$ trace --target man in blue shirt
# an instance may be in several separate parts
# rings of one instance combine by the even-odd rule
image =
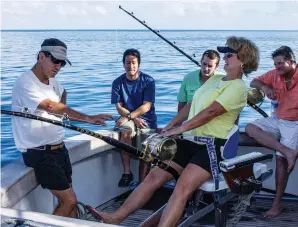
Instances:
[[[125,73],[114,80],[112,86],[111,103],[115,105],[120,117],[116,123],[116,129],[120,129],[120,141],[131,145],[133,138],[139,139],[136,135],[145,135],[156,130],[157,126],[155,110],[154,104],[155,100],[155,82],[152,77],[140,71],[139,72],[139,67],[141,59],[140,52],[135,49],[127,49],[123,55],[123,61]],[[130,170],[130,155],[122,151],[121,154],[123,164],[124,172],[118,184],[119,187],[127,187],[133,179],[133,176]],[[139,172],[139,182],[143,181],[149,170],[149,166],[146,162],[140,161]],[[140,150],[140,143],[137,145]]]

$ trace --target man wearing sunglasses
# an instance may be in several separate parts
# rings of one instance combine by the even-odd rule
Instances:
[[[195,91],[199,88],[212,76],[216,74],[219,75],[223,74],[216,71],[218,68],[219,63],[220,59],[220,56],[218,52],[214,50],[206,50],[203,54],[201,60],[201,69],[188,73],[184,78],[179,90],[178,97],[177,95],[178,103],[178,113],[188,102],[192,101]]]
[[[272,116],[264,119],[257,120],[252,123],[247,125],[245,129],[247,133],[261,144],[276,151],[276,194],[271,209],[265,213],[265,217],[269,218],[273,218],[277,216],[281,213],[281,208],[280,203],[283,195],[286,188],[290,172],[293,170],[298,154],[298,68],[295,56],[291,48],[283,45],[272,53],[272,58],[274,62],[275,69],[271,70],[256,78],[251,82],[250,86],[261,90],[269,99],[276,100],[278,104],[276,111],[276,116]]]
[[[72,180],[72,168],[68,152],[63,141],[65,133],[64,128],[51,124],[39,121],[17,117],[13,117],[12,120],[14,140],[17,148],[22,152],[24,163],[29,167],[34,168],[36,178],[43,188],[49,189],[53,195],[58,198],[59,204],[52,214],[56,215],[70,217],[76,217],[76,205],[77,201],[76,196],[71,186]],[[66,91],[55,78],[60,69],[68,63],[71,64],[67,57],[67,45],[58,39],[51,38],[44,41],[38,54],[36,64],[17,79],[13,88],[12,95],[12,107],[14,111],[26,111],[32,114],[55,120],[62,120],[57,117],[66,114],[73,120],[102,125],[106,125],[105,120],[112,120],[114,117],[107,115],[100,115],[90,116],[76,111],[66,106]]]

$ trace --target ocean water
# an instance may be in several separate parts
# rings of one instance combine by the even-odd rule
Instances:
[[[59,38],[68,45],[68,54],[73,66],[65,66],[56,77],[67,90],[67,105],[77,110],[90,115],[100,113],[117,115],[114,105],[110,105],[111,82],[123,72],[122,55],[127,48],[136,48],[140,50],[142,56],[141,65],[141,70],[154,77],[156,84],[156,108],[159,127],[165,126],[175,114],[177,109],[177,103],[176,98],[180,84],[185,74],[198,68],[195,64],[151,32],[146,30],[138,31],[121,30],[89,31],[39,31],[2,31],[1,44],[1,108],[11,110],[11,93],[14,82],[23,72],[31,68],[36,61],[37,53],[43,40],[52,37]],[[189,55],[195,54],[196,60],[200,61],[201,54],[207,49],[214,49],[219,45],[224,45],[227,37],[233,35],[246,37],[254,41],[260,49],[261,57],[259,70],[245,79],[247,86],[253,78],[273,68],[273,64],[270,56],[271,52],[282,45],[287,45],[293,48],[297,56],[298,44],[298,31],[161,31],[162,35],[174,43]],[[16,150],[13,139],[10,116],[1,115],[1,161],[2,167],[20,156],[20,152]],[[240,118],[240,128],[243,129],[247,123],[262,116],[250,107],[245,107]],[[105,127],[83,123],[73,122],[73,124],[92,130],[99,130]],[[269,100],[265,100],[261,108],[270,115],[270,108]],[[79,133],[66,129],[66,136],[70,137]],[[111,128],[115,122],[110,121],[107,128]],[[223,61],[220,61],[220,71],[222,71]]]

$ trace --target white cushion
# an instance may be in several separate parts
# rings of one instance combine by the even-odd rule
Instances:
[[[266,170],[268,169],[266,164],[260,163],[254,163],[253,170],[255,178],[259,178],[261,175],[262,174],[268,171]]]
[[[214,180],[212,179],[210,179],[201,186],[200,189],[207,192],[213,192],[215,191],[215,187]],[[219,187],[218,191],[223,190],[228,188],[228,186],[222,173],[220,173],[219,176]]]

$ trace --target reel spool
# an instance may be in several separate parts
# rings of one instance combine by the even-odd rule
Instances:
[[[153,155],[159,158],[163,161],[171,161],[174,157],[177,151],[177,144],[174,138],[159,137],[159,133],[154,133],[148,137],[142,144],[142,146],[146,153],[149,154]]]

